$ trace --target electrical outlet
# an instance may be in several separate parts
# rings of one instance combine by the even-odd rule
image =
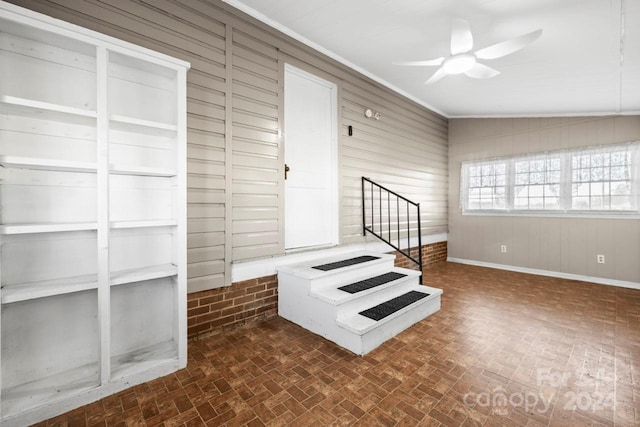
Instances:
[[[602,264],[606,263],[605,262],[605,255],[599,254],[597,256],[597,263]]]
[[[505,245],[501,245],[501,252],[503,253],[507,253],[507,246]]]

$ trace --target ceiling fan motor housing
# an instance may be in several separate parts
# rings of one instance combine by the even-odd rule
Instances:
[[[462,74],[470,70],[476,63],[476,59],[474,55],[470,54],[460,54],[446,58],[443,64],[444,71],[448,74],[453,75]]]

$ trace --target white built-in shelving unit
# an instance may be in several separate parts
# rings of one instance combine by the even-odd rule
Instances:
[[[27,425],[186,366],[186,75],[188,63],[0,1],[0,327],[0,425]]]

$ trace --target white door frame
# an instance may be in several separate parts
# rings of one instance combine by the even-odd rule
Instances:
[[[284,65],[284,76],[289,72],[322,85],[330,89],[331,97],[331,139],[330,143],[331,159],[330,184],[330,191],[332,195],[329,206],[331,229],[330,241],[326,244],[298,249],[294,248],[290,249],[286,248],[286,244],[283,232],[283,243],[286,252],[308,249],[312,249],[320,247],[334,246],[339,244],[339,182],[338,175],[339,171],[338,140],[338,84],[320,77],[286,62]],[[283,163],[286,163],[286,135],[285,128],[283,125],[283,134],[284,148]],[[285,211],[284,220],[284,228],[287,221]],[[283,195],[286,197],[286,185]]]

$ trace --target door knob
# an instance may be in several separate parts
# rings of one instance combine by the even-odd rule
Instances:
[[[288,173],[290,170],[290,168],[286,163],[284,169],[284,174],[285,180],[287,179]]]

